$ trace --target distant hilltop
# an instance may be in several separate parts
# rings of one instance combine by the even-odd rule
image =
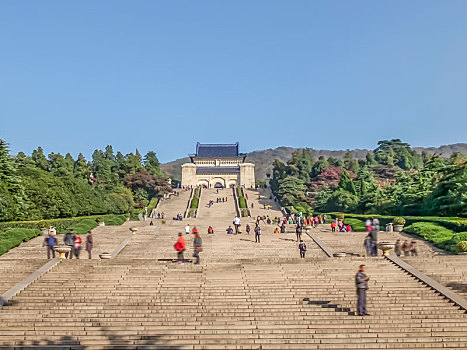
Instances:
[[[272,164],[275,159],[278,159],[285,163],[291,158],[292,152],[300,148],[284,147],[249,152],[246,161],[255,164],[255,173],[256,179],[261,181],[266,179],[266,174],[272,173]],[[444,145],[437,147],[411,147],[419,153],[425,151],[430,154],[438,154],[444,157],[448,157],[457,152],[467,154],[467,143],[455,143],[457,144]],[[367,153],[373,151],[365,149],[345,150],[317,150],[310,148],[313,155],[316,159],[322,155],[327,158],[331,156],[340,159],[344,158],[345,153],[351,152],[354,158],[359,159],[365,158]],[[181,179],[181,165],[191,161],[187,156],[167,163],[161,164],[161,168],[165,173],[178,179]]]

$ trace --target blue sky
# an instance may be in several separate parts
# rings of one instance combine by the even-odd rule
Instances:
[[[378,140],[397,137],[416,146],[430,146],[467,141],[467,1],[310,1],[45,1],[0,0],[0,137],[9,142],[13,153],[20,151],[29,153],[40,144],[46,153],[55,152],[90,155],[94,149],[110,144],[122,152],[155,150],[161,161],[169,161],[193,152],[197,141],[208,143],[240,142],[242,152],[281,146],[311,147],[321,149],[374,148]]]

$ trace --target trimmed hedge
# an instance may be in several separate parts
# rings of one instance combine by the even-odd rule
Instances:
[[[407,225],[411,225],[418,222],[429,222],[437,224],[442,226],[450,230],[457,232],[467,232],[467,218],[455,217],[436,217],[408,216],[404,216]],[[392,222],[398,216],[392,216],[372,214],[348,214],[344,214],[346,218],[353,218],[362,220],[366,220],[368,218],[378,218],[381,226],[385,226],[387,224]],[[343,213],[333,212],[335,213],[328,213],[334,218],[339,214]]]
[[[150,201],[147,208],[148,215],[151,215],[152,211],[157,205],[160,199],[160,197],[152,197]]]
[[[57,234],[62,234],[67,232],[70,227],[79,223],[84,220],[89,219],[93,219],[97,223],[101,221],[107,222],[108,221],[114,221],[114,223],[117,219],[119,223],[123,219],[122,224],[128,216],[128,214],[110,214],[108,215],[97,215],[84,217],[80,217],[61,219],[40,220],[36,221],[20,221],[4,222],[0,222],[0,232],[8,229],[15,228],[20,228],[37,229],[48,228],[51,226],[55,227],[57,231]]]
[[[23,242],[26,242],[33,238],[41,235],[41,231],[39,229],[21,228],[11,228],[0,234],[0,255],[4,254],[11,249],[19,245]]]
[[[345,225],[349,225],[352,227],[352,231],[357,232],[365,232],[366,230],[365,222],[361,220],[350,218],[345,218],[343,222],[344,222]]]
[[[0,255],[17,246],[22,242],[25,242],[37,236],[42,234],[40,228],[53,226],[57,229],[57,234],[62,234],[67,232],[71,229],[74,229],[77,234],[83,235],[97,226],[99,222],[104,221],[108,225],[120,225],[124,223],[129,215],[123,214],[118,215],[114,214],[110,214],[108,215],[102,215],[79,218],[44,220],[36,221],[6,222],[0,223],[0,228],[3,232],[0,231]]]
[[[437,247],[453,253],[457,252],[456,246],[459,242],[467,240],[467,232],[463,232],[457,233],[437,224],[429,222],[419,222],[411,225],[405,228],[403,232],[416,235],[423,238],[428,241],[432,243]]]
[[[196,209],[197,208],[198,208],[199,201],[199,197],[193,197],[191,203],[190,208]]]

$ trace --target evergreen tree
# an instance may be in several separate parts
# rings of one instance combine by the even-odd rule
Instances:
[[[338,188],[348,192],[353,195],[356,195],[356,189],[352,181],[348,172],[344,169],[344,170],[342,173],[341,178],[339,183]]]
[[[73,172],[75,177],[78,178],[84,179],[88,179],[90,174],[91,170],[87,161],[82,153],[79,153],[78,157],[75,163],[74,164],[74,168]]]
[[[40,146],[36,149],[38,150],[33,150],[32,155],[32,159],[36,167],[37,167],[43,170],[48,171],[49,169],[49,164],[46,157],[45,156],[42,148]]]
[[[163,174],[162,173],[160,169],[160,164],[157,157],[155,152],[151,151],[145,155],[144,160],[144,165],[146,170],[153,175],[159,176]]]

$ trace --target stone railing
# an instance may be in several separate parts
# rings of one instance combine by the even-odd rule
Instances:
[[[237,217],[241,217],[241,214],[239,210],[239,205],[238,200],[237,191],[236,187],[232,187],[234,200],[235,208]]]

